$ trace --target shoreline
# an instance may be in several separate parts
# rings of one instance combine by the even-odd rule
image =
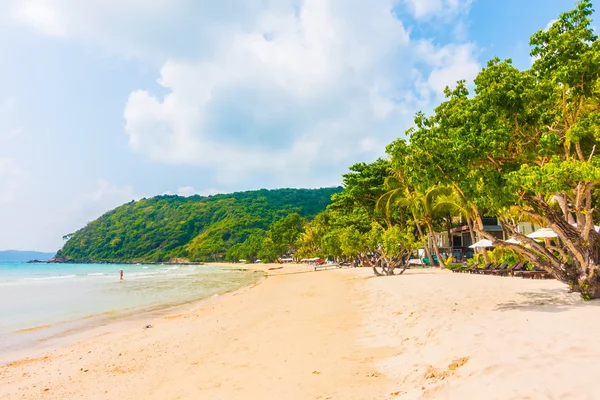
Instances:
[[[139,323],[155,320],[174,313],[188,312],[197,308],[204,302],[212,298],[236,292],[257,285],[268,275],[259,269],[237,269],[230,265],[212,265],[205,264],[205,266],[214,266],[222,269],[243,271],[260,274],[254,281],[242,285],[238,287],[214,294],[210,294],[189,300],[177,301],[109,311],[87,315],[57,322],[24,328],[7,334],[6,338],[14,338],[21,336],[30,335],[34,336],[29,342],[36,344],[32,347],[15,350],[7,350],[0,352],[0,367],[26,359],[37,358],[49,352],[57,351],[61,348],[75,344],[83,340],[89,340],[105,334],[110,331],[129,327]],[[43,336],[38,335],[45,332]]]
[[[338,327],[345,331],[351,326],[355,332],[359,321],[353,306],[350,288],[354,286],[354,276],[336,276],[336,271],[308,274],[314,268],[292,267],[286,271],[274,270],[258,283],[221,296],[201,300],[196,309],[157,318],[152,329],[128,328],[113,326],[115,330],[35,358],[21,360],[0,368],[0,398],[9,398],[12,393],[39,398],[70,398],[84,388],[97,386],[99,378],[103,391],[90,398],[175,398],[168,388],[174,380],[181,380],[181,374],[196,365],[208,368],[202,375],[205,382],[211,382],[215,379],[210,377],[221,356],[217,350],[222,349],[227,352],[228,365],[241,363],[238,368],[247,368],[256,361],[271,374],[279,374],[282,368],[301,368],[305,370],[302,377],[291,374],[284,376],[294,382],[276,388],[278,395],[265,398],[285,398],[285,388],[302,386],[301,380],[307,376],[322,383],[327,381],[330,374],[348,375],[348,386],[353,387],[355,378],[349,371],[364,368],[364,359],[353,361],[350,369],[342,368],[334,362],[356,341],[353,335],[335,336]],[[147,364],[151,359],[163,365],[163,358],[187,359],[197,346],[203,347],[196,361],[183,363],[169,370],[168,379],[162,374],[169,362],[157,369]],[[260,382],[254,397],[231,392],[225,398],[255,398],[267,388],[261,386],[268,383],[252,370],[246,384],[253,386]],[[150,393],[141,393],[148,387],[129,383],[145,381],[146,373],[166,384]],[[130,374],[136,375],[114,390],[114,380]],[[361,379],[368,381],[379,375],[373,366]],[[330,325],[328,334],[319,331],[319,321]],[[253,347],[259,347],[252,351],[253,356],[248,358],[241,353]],[[317,281],[328,291],[315,290],[312,283]],[[317,327],[306,323],[316,317],[315,313],[324,315],[318,316]],[[151,348],[151,354],[143,357],[140,365],[136,354],[142,352],[146,355]],[[191,389],[182,383],[187,389],[180,388],[183,397],[192,398],[186,391]],[[336,353],[332,359],[321,357],[334,349]],[[361,391],[366,396],[373,391],[363,385]],[[197,389],[210,392],[212,383]],[[237,331],[233,336],[227,332],[227,327]],[[203,360],[207,358],[216,358],[212,364]],[[214,343],[206,348],[202,345],[207,341]],[[88,371],[100,374],[89,381],[92,376]],[[321,307],[324,300],[331,309]],[[118,358],[127,353],[131,359]],[[261,264],[260,270],[270,266]],[[287,338],[286,342],[280,342],[281,337]],[[286,363],[297,357],[297,362]],[[222,365],[220,371],[230,368]],[[234,350],[230,346],[242,346]],[[246,360],[238,362],[240,356]],[[314,305],[307,307],[307,301]]]
[[[557,398],[594,398],[593,380],[600,372],[600,344],[589,340],[589,333],[599,329],[598,302],[584,302],[559,282],[462,274],[430,269],[412,269],[399,276],[373,277],[371,269],[337,269],[317,272],[291,267],[270,271],[259,283],[219,296],[198,301],[196,308],[155,318],[151,330],[135,326],[113,325],[110,331],[46,355],[0,367],[0,398],[68,399],[81,397],[96,399],[174,398],[257,399],[397,399],[480,398],[486,392],[486,399],[546,398],[550,394]]]

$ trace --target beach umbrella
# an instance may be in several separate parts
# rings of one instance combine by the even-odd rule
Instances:
[[[596,232],[600,232],[600,226],[598,226],[594,225],[594,228]],[[578,225],[579,224],[576,223],[572,224],[572,226],[577,227]]]
[[[511,238],[505,241],[506,243],[517,244],[521,244],[522,242],[517,240],[513,238]]]
[[[559,236],[550,228],[541,228],[536,231],[528,235],[527,236],[527,237],[535,239],[556,238]]]
[[[493,247],[493,245],[491,241],[487,239],[483,239],[469,246],[469,248],[480,248]]]

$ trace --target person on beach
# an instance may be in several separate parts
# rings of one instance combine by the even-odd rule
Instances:
[[[123,272],[122,268],[119,272],[120,276],[120,281],[123,281]]]

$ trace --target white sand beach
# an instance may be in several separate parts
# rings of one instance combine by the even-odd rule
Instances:
[[[311,267],[287,265],[276,271],[260,265],[270,276],[255,286],[199,302],[194,309],[150,320],[151,329],[115,323],[110,330],[35,358],[18,360],[0,368],[0,399],[440,399],[598,399],[593,380],[600,374],[600,341],[594,336],[600,327],[600,302],[583,302],[560,282],[452,273],[435,269],[413,269],[398,277],[375,277],[369,269],[337,269],[314,272]]]

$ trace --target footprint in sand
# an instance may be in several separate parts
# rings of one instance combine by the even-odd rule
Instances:
[[[455,374],[456,370],[457,370],[464,365],[469,361],[470,357],[463,357],[454,360],[448,365],[447,369],[443,370],[432,367],[434,366],[429,366],[427,370],[424,375],[424,378],[429,380],[432,379],[445,379]]]

